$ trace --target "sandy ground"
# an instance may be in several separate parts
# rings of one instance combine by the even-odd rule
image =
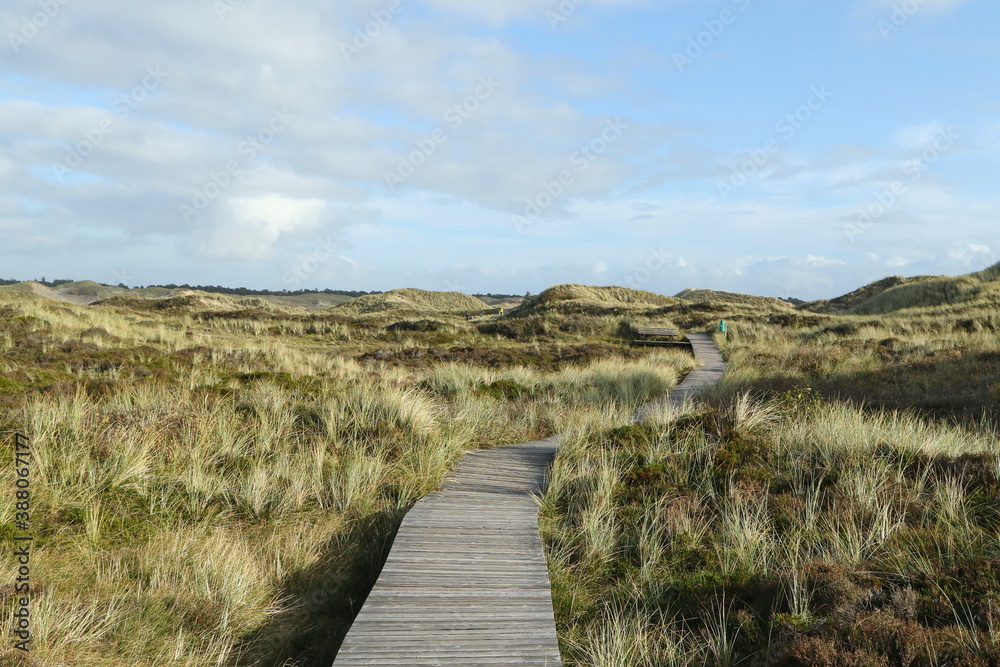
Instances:
[[[29,284],[33,292],[37,295],[51,300],[78,305],[87,305],[100,299],[99,297],[62,294],[57,291],[35,282],[30,282]]]

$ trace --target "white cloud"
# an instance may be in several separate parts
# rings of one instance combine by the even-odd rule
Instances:
[[[428,4],[436,8],[460,13],[497,26],[502,25],[516,18],[538,17],[539,22],[546,21],[546,12],[563,12],[566,18],[570,18],[578,10],[586,4],[599,5],[613,5],[636,4],[647,0],[509,0],[486,2],[479,0],[427,0]],[[561,5],[573,8],[561,10]]]
[[[952,11],[963,5],[968,4],[975,0],[910,0],[914,3],[918,4],[920,9],[924,9],[934,12],[947,12]],[[900,5],[902,0],[866,0],[867,6],[874,9],[879,9],[883,10],[887,9],[892,10],[895,6]]]
[[[948,259],[964,267],[984,268],[996,263],[996,253],[993,253],[989,247],[981,244],[966,243],[964,244],[955,244],[947,253]]]
[[[908,265],[914,262],[915,260],[910,259],[898,256],[893,256],[885,259],[884,262],[885,266],[889,268],[900,268]]]
[[[12,100],[0,103],[0,125],[15,138],[10,146],[0,143],[0,163],[33,166],[33,175],[22,171],[10,186],[58,211],[74,211],[77,225],[88,223],[78,208],[82,199],[121,199],[121,212],[93,216],[104,226],[172,234],[189,240],[193,232],[181,226],[175,208],[231,160],[244,160],[240,150],[247,138],[264,131],[275,107],[295,115],[292,125],[241,166],[242,175],[226,196],[243,198],[262,190],[293,198],[317,197],[344,204],[358,204],[387,189],[384,176],[437,126],[447,130],[447,139],[403,186],[403,190],[439,192],[512,213],[567,165],[578,145],[601,133],[603,118],[580,112],[560,97],[565,85],[601,91],[616,85],[579,67],[573,59],[547,60],[542,67],[493,37],[472,36],[411,14],[409,30],[396,22],[350,63],[339,50],[342,41],[351,37],[353,25],[384,5],[376,2],[352,2],[344,8],[353,18],[314,0],[292,0],[279,6],[246,1],[220,21],[211,3],[175,0],[152,6],[109,0],[76,12],[70,5],[20,55],[0,51],[0,66],[12,67],[29,80],[102,91],[90,104]],[[66,183],[52,183],[50,166],[110,115],[113,98],[139,84],[150,65],[168,73],[161,86],[110,133]],[[572,195],[600,196],[620,185],[631,173],[627,162],[644,147],[639,136],[624,140],[579,178]],[[477,3],[443,0],[431,6],[504,20],[547,9],[552,2]],[[444,120],[447,110],[469,98],[482,76],[494,76],[503,86],[455,129]],[[274,225],[257,222],[257,231],[238,245],[220,244],[241,256],[266,256],[276,234]],[[125,202],[125,191],[144,192],[144,210],[162,206],[160,213],[137,218],[134,201]],[[562,200],[550,212],[565,212]]]
[[[839,266],[846,265],[845,261],[837,259],[832,259],[820,256],[808,255],[804,257],[795,259],[794,263],[799,266],[820,267]]]
[[[198,247],[201,253],[209,257],[244,259],[261,259],[271,256],[280,237],[287,235],[314,230],[322,224],[326,205],[321,199],[296,199],[274,194],[251,198],[239,198],[230,200],[227,204],[223,220],[212,227],[205,235]]]

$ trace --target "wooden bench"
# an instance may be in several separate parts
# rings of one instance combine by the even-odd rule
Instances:
[[[664,340],[666,338],[675,339],[679,334],[679,330],[674,327],[636,327],[636,336],[633,341],[633,345],[644,346],[659,346],[682,345],[689,345],[688,341]]]

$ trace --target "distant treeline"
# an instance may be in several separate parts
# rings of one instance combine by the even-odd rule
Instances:
[[[54,287],[75,281],[69,279],[63,279],[48,281],[43,277],[42,278],[34,281],[49,287]],[[5,285],[16,284],[24,281],[13,279],[0,279],[0,285]]]
[[[374,292],[326,289],[322,290],[312,289],[292,291],[284,290],[254,290],[244,287],[232,288],[210,285],[205,286],[199,285],[194,286],[186,284],[179,285],[175,284],[167,284],[163,285],[151,285],[147,287],[158,287],[168,289],[177,289],[198,290],[206,292],[242,296],[296,296],[318,294],[326,294],[356,297],[368,294],[376,294],[381,292]],[[34,281],[51,288],[76,281],[69,279],[63,279],[48,281],[43,277]],[[0,279],[0,285],[16,284],[24,281],[12,279]],[[118,287],[129,289],[125,284],[119,284]],[[142,289],[144,286],[136,286],[135,289]],[[108,287],[112,285],[97,283]]]
[[[357,291],[322,289],[289,291],[285,290],[253,290],[246,288],[229,288],[218,286],[197,286],[166,284],[152,287],[161,287],[169,289],[188,289],[209,292],[242,296],[295,296],[319,294],[324,294],[357,297],[372,294],[380,294],[384,291]],[[517,298],[517,295],[499,294],[488,293],[490,294],[477,294],[471,295],[477,297],[508,298]]]
[[[376,291],[369,292],[363,291],[337,290],[325,289],[321,290],[315,289],[309,289],[292,291],[286,290],[253,290],[245,287],[231,288],[211,285],[207,286],[200,285],[196,286],[186,285],[166,284],[164,285],[152,285],[148,287],[160,287],[168,289],[180,289],[197,290],[212,293],[241,296],[296,296],[322,294],[356,297],[371,294],[377,294],[382,292]]]
[[[323,289],[324,290],[310,289],[291,291],[285,290],[254,290],[243,287],[233,288],[211,285],[200,285],[194,286],[186,284],[178,285],[173,283],[161,285],[151,285],[147,287],[158,287],[166,289],[178,289],[197,290],[210,293],[241,296],[297,296],[323,294],[331,295],[346,296],[353,298],[369,294],[379,294],[383,291],[359,291]],[[51,288],[76,281],[69,279],[62,279],[47,281],[44,276],[36,282]],[[518,298],[518,295],[488,293],[471,295],[477,297],[487,297],[503,299],[508,298]],[[23,281],[12,279],[0,279],[0,285],[16,284]],[[119,284],[118,287],[127,288],[125,284]],[[135,288],[142,289],[142,285]]]

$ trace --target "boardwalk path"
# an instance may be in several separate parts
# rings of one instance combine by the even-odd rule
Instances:
[[[471,452],[461,459],[440,490],[417,502],[403,520],[382,573],[342,645],[334,664],[338,667],[361,665],[534,665],[552,667],[560,665],[547,567],[537,525],[538,506],[531,494],[542,492],[547,468],[554,458],[561,435],[545,440]],[[705,365],[691,373],[671,394],[670,401],[685,398],[720,378],[725,366],[710,334],[690,334],[694,352]]]
[[[669,394],[666,401],[674,405],[679,405],[687,399],[692,398],[709,386],[720,380],[725,370],[725,365],[722,355],[711,334],[687,334],[687,338],[691,344],[696,358],[702,365],[687,375],[681,383]],[[640,408],[636,414],[636,419],[641,419],[650,410],[663,402],[655,401]]]

